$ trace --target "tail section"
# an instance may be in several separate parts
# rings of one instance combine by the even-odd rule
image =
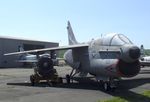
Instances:
[[[78,43],[74,35],[70,22],[68,20],[68,27],[67,25],[68,35],[69,45],[73,45]]]
[[[18,60],[16,61],[20,62],[25,59],[26,59],[26,55],[28,54],[19,54],[18,56]],[[24,51],[23,47],[22,46],[18,46],[18,52],[20,52]]]
[[[20,52],[24,51],[23,47],[22,46],[18,46],[18,52]]]

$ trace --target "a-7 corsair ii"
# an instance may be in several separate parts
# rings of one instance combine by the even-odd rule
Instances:
[[[79,73],[80,76],[86,76],[88,73],[94,76],[98,81],[103,82],[104,90],[108,90],[114,87],[114,80],[115,78],[126,77],[132,77],[138,74],[140,70],[140,64],[139,60],[140,54],[140,49],[130,41],[127,37],[122,34],[116,34],[118,33],[113,34],[109,34],[100,38],[100,39],[90,41],[86,43],[80,43],[76,40],[71,27],[70,22],[68,22],[68,28],[67,26],[69,45],[67,46],[57,47],[42,49],[32,50],[28,51],[18,52],[6,54],[4,55],[9,55],[27,53],[38,52],[51,51],[69,49],[64,53],[64,58],[67,64],[71,66],[73,68],[71,73],[69,74],[71,75],[66,75],[66,76],[68,83],[70,82],[70,78],[72,78],[75,74]],[[49,61],[44,61],[42,66],[46,66]],[[40,61],[44,58],[39,58],[39,63]],[[51,58],[46,58],[47,60],[51,60]]]
[[[56,54],[55,51],[50,52],[52,53],[46,53],[46,52],[42,54],[29,54],[27,53],[19,54],[19,58],[18,58],[17,62],[22,63],[26,66],[27,65],[29,67],[35,67],[35,66],[38,62],[38,57],[46,57],[49,58],[50,56],[53,61],[53,65],[58,66],[58,60],[62,59],[61,60],[63,59],[61,58],[56,58]],[[19,52],[23,52],[24,51],[23,47],[19,46],[18,48]]]

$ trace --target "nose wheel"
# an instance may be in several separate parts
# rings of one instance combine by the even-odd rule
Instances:
[[[110,80],[108,81],[101,81],[103,86],[103,89],[106,91],[115,91],[116,88],[118,84],[118,81],[117,83],[113,81],[115,80]]]
[[[105,91],[109,91],[111,88],[109,82],[104,82],[103,85],[103,87]]]

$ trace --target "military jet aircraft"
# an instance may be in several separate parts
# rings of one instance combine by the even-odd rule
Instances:
[[[19,54],[19,58],[18,58],[17,62],[26,63],[34,63],[38,61],[37,58],[37,56],[33,54],[23,53],[25,54]],[[21,46],[19,46],[18,49],[19,53],[20,52],[24,51],[23,47]]]
[[[58,65],[58,60],[61,58],[56,58],[56,53],[55,52],[51,52],[51,53],[46,52],[46,53],[37,55],[33,54],[26,53],[22,54],[19,54],[19,59],[18,57],[17,62],[22,63],[29,65],[33,67],[36,66],[36,65],[38,61],[38,57],[51,57],[51,58],[53,61],[53,65]],[[19,46],[18,51],[20,52],[24,51],[23,47],[21,46]]]
[[[104,90],[108,90],[114,88],[114,79],[122,77],[132,77],[138,74],[140,70],[140,64],[139,60],[140,54],[140,49],[130,41],[127,37],[122,34],[112,33],[114,34],[109,34],[98,39],[90,41],[86,43],[78,43],[75,37],[69,21],[68,22],[68,27],[67,25],[68,35],[69,45],[67,46],[63,46],[50,48],[33,50],[27,51],[10,53],[4,55],[9,55],[18,54],[38,52],[51,51],[69,49],[64,53],[64,58],[67,64],[71,66],[73,68],[70,74],[66,75],[67,82],[70,83],[70,78],[71,78],[78,73],[79,73],[80,76],[85,77],[88,73],[92,75],[99,81],[103,83]],[[46,62],[43,62],[43,65],[46,65]]]
[[[142,67],[146,66],[150,66],[150,56],[146,56],[145,53],[144,47],[145,46],[141,45],[141,53],[140,62]]]

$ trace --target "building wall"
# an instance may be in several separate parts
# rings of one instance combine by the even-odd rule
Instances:
[[[17,62],[17,60],[19,57],[19,55],[4,56],[5,53],[18,52],[18,47],[20,46],[24,47],[25,44],[28,44],[34,46],[32,45],[39,46],[37,45],[42,46],[44,46],[46,48],[59,46],[59,45],[58,43],[44,42],[38,41],[24,40],[14,39],[0,38],[0,67],[18,67],[22,66],[22,63]]]

